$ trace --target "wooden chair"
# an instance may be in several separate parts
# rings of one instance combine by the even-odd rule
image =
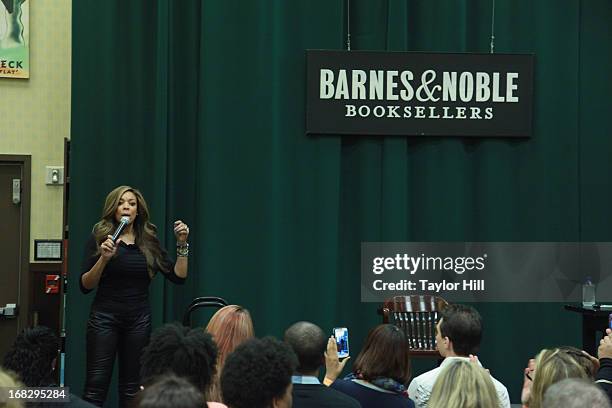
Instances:
[[[441,310],[448,305],[447,301],[440,297],[429,295],[413,295],[409,296],[396,296],[385,301],[379,312],[383,317],[383,323],[389,323],[398,326],[406,335],[409,341],[410,355],[414,357],[439,357],[439,353],[436,349],[436,324],[439,319]]]

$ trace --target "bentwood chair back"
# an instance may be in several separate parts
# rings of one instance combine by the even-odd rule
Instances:
[[[222,298],[218,297],[208,296],[203,297],[199,297],[193,300],[187,308],[183,318],[183,325],[191,328],[191,316],[194,311],[201,308],[212,307],[218,309],[228,305],[227,301]]]

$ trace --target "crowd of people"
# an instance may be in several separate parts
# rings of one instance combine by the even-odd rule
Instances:
[[[403,330],[392,324],[379,325],[370,331],[348,375],[341,375],[350,357],[339,359],[336,340],[314,323],[302,321],[288,327],[282,341],[271,337],[256,338],[249,310],[236,305],[225,306],[215,313],[206,328],[192,328],[177,324],[167,324],[152,332],[148,287],[157,274],[176,284],[183,284],[188,276],[189,227],[179,219],[171,225],[176,241],[176,258],[172,259],[157,237],[157,227],[151,223],[148,207],[140,191],[129,186],[118,186],[106,196],[100,220],[96,223],[86,244],[79,284],[84,295],[96,289],[87,326],[85,388],[81,398],[71,394],[68,407],[104,406],[115,360],[119,361],[118,395],[120,407],[173,408],[316,408],[510,408],[510,400],[506,387],[484,368],[477,357],[482,337],[482,318],[473,307],[449,304],[442,312],[436,327],[436,342],[442,361],[439,367],[413,378],[410,365],[409,340]],[[521,402],[527,408],[611,408],[609,398],[612,394],[612,330],[608,329],[599,346],[597,358],[570,346],[542,350],[525,368]],[[0,374],[0,391],[10,387],[55,387],[59,339],[52,330],[40,326],[23,330],[5,356]],[[22,401],[0,401],[0,407],[21,407]],[[53,403],[28,401],[26,406],[45,406]]]
[[[436,328],[437,347],[443,360],[439,367],[415,377],[411,375],[408,339],[404,331],[389,323],[377,326],[370,331],[348,375],[341,376],[349,358],[338,359],[336,340],[314,323],[301,321],[287,328],[281,341],[272,337],[256,338],[250,313],[244,307],[229,305],[216,312],[206,328],[190,328],[177,323],[167,324],[154,331],[140,358],[139,392],[124,406],[148,408],[174,407],[179,408],[312,408],[316,407],[339,408],[484,408],[511,407],[506,387],[484,368],[477,357],[482,336],[481,316],[473,307],[449,304],[442,312]],[[529,408],[609,408],[612,391],[612,330],[608,329],[599,346],[597,358],[568,345],[543,350],[525,367],[522,405]],[[50,328],[38,326],[23,331],[6,354],[0,372],[0,387],[55,387],[59,338]],[[0,402],[5,407],[46,406],[50,404],[11,400]],[[72,394],[67,407],[84,407],[95,406]]]

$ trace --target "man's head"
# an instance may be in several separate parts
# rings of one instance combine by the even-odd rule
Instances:
[[[324,362],[324,355],[327,344],[327,338],[321,328],[314,324],[309,322],[302,321],[294,324],[285,331],[284,337],[284,341],[291,346],[297,357],[299,364],[296,370],[299,374],[310,375],[317,375],[318,369]]]
[[[231,408],[288,408],[292,406],[291,387],[291,377],[297,365],[297,360],[291,348],[286,344],[270,337],[260,339],[253,338],[243,343],[232,353],[227,357],[221,376],[221,384],[224,403]]]
[[[176,323],[174,324],[167,324],[154,331],[148,345],[143,351],[141,359],[141,377],[144,385],[151,383],[156,377],[164,374],[173,373],[188,380],[201,391],[205,390],[209,384],[216,368],[217,348],[210,334],[200,329],[191,329]]]
[[[594,408],[610,408],[611,406],[607,397],[602,390],[591,381],[585,379],[569,378],[551,385],[545,392],[542,408],[556,408],[560,407],[567,408],[581,408],[585,407]]]
[[[444,308],[441,314],[441,318],[436,327],[436,341],[439,352],[443,357],[456,356],[467,356],[478,352],[482,336],[482,320],[480,315],[473,307],[456,304],[452,304]]]
[[[29,387],[35,387],[48,386],[53,383],[53,374],[59,349],[59,340],[55,333],[49,328],[44,326],[36,326],[36,327],[23,330],[17,337],[13,345],[5,355],[3,365],[7,369],[16,372],[24,384]]]

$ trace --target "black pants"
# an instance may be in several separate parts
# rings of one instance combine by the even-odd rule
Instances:
[[[138,391],[140,386],[140,358],[143,348],[148,344],[151,332],[151,317],[150,312],[128,315],[96,311],[92,311],[89,318],[87,329],[87,344],[86,381],[83,399],[101,407],[105,401],[111,378],[116,355],[118,355],[119,373],[118,387],[120,407],[127,407]]]

